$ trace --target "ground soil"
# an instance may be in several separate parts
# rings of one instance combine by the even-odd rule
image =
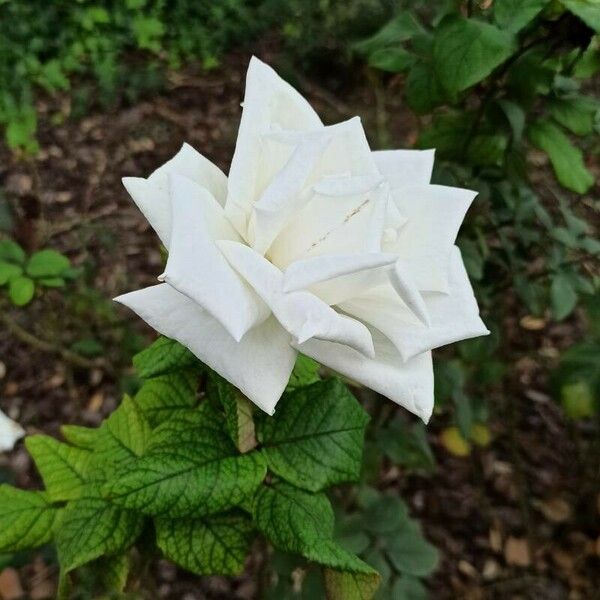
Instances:
[[[140,321],[108,301],[117,294],[154,283],[162,261],[157,239],[120,184],[121,176],[145,176],[170,157],[186,140],[227,172],[235,141],[247,54],[233,54],[224,59],[223,67],[201,76],[192,69],[172,76],[167,90],[159,96],[117,109],[97,111],[78,121],[67,118],[69,106],[64,97],[40,100],[40,156],[27,161],[18,160],[5,149],[0,149],[0,178],[4,195],[16,212],[14,234],[29,251],[49,244],[66,252],[75,264],[86,265],[85,285],[74,300],[52,290],[25,310],[9,310],[10,318],[38,339],[64,348],[89,335],[101,339],[106,349],[106,363],[81,367],[0,325],[0,408],[21,422],[29,433],[42,431],[57,436],[60,423],[95,425],[116,406],[130,375],[131,352],[154,335]],[[579,336],[577,319],[565,324],[523,328],[519,323],[522,312],[518,306],[505,324],[511,380],[493,397],[492,444],[464,459],[451,456],[438,441],[439,430],[446,425],[444,415],[434,418],[428,430],[439,466],[432,477],[408,475],[389,463],[381,470],[380,487],[402,492],[431,541],[439,547],[443,558],[438,572],[427,582],[433,599],[482,598],[587,599],[597,597],[600,586],[600,490],[587,465],[597,457],[589,448],[593,428],[567,423],[547,390],[547,368],[559,351]],[[360,113],[375,148],[389,138],[396,147],[409,147],[414,140],[415,122],[392,92],[382,101],[377,82],[361,86],[338,76],[318,84],[299,76],[296,82],[328,123]],[[153,567],[157,582],[152,597],[171,599],[257,599],[256,571],[262,554],[257,546],[244,575],[237,580],[192,577],[161,560]],[[53,598],[56,575],[55,561],[45,552],[27,556],[21,568],[3,577],[17,576],[27,598]],[[0,457],[0,476],[28,489],[39,485],[38,477],[21,443],[12,453]],[[272,63],[277,58],[266,48],[259,50]],[[387,90],[393,92],[402,81],[390,81]]]

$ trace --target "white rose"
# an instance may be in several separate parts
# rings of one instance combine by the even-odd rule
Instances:
[[[433,408],[432,348],[486,333],[455,239],[475,192],[430,184],[434,151],[370,151],[359,117],[325,127],[307,101],[269,67],[254,57],[248,68],[242,117],[229,177],[188,145],[147,178],[124,178],[123,183],[170,253],[159,285],[123,295],[116,299],[133,310],[157,331],[180,342],[271,415],[290,377],[298,351],[386,396],[428,421]]]
[[[8,418],[0,409],[0,452],[3,452],[12,450],[16,442],[26,434],[19,424]]]

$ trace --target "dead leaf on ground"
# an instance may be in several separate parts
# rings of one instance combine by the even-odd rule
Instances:
[[[24,596],[24,591],[22,587],[18,572],[14,569],[9,567],[0,572],[0,597],[3,600],[16,600]]]
[[[534,502],[534,506],[550,521],[556,523],[561,523],[570,519],[572,513],[570,504],[565,500],[559,497],[555,497],[547,500],[539,500]]]
[[[512,536],[507,539],[504,549],[504,554],[507,564],[516,566],[525,567],[529,566],[531,563],[531,558],[528,543],[526,539],[513,537]]]

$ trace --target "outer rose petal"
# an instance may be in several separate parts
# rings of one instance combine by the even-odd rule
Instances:
[[[377,328],[391,340],[400,352],[404,360],[408,361],[420,353],[457,341],[488,334],[489,332],[479,316],[479,310],[458,248],[454,246],[451,255],[451,265],[449,279],[449,293],[423,293],[423,298],[430,320],[428,327],[419,322],[404,303],[389,288],[378,288],[340,305],[341,309]]]
[[[0,452],[3,452],[12,450],[16,442],[25,435],[25,432],[20,425],[9,418],[0,410]]]
[[[287,384],[296,359],[296,352],[290,345],[290,336],[272,317],[247,333],[240,342],[236,342],[218,322],[191,300],[165,283],[126,294],[114,299],[133,310],[153,328],[164,335],[176,340],[191,350],[197,357],[239,389],[253,402],[270,415],[274,414],[275,407]]]
[[[388,181],[392,189],[415,186],[416,185],[425,185],[430,183],[434,162],[434,158],[435,150],[382,150],[373,152],[373,157],[378,168],[381,173]]]
[[[247,74],[242,116],[235,150],[230,169],[228,193],[225,209],[230,220],[242,236],[246,236],[249,216],[254,203],[274,176],[286,162],[292,147],[285,155],[284,148],[280,148],[278,153],[270,153],[265,161],[265,143],[260,137],[273,129],[284,129],[300,131],[307,131],[323,127],[321,120],[306,100],[290,85],[278,76],[273,69],[252,56]]]
[[[215,244],[215,239],[240,240],[239,236],[224,216],[223,210],[209,192],[185,177],[171,175],[172,224],[171,245],[164,278],[170,285],[196,302],[221,324],[235,340],[239,341],[248,330],[265,320],[270,314],[268,307],[232,268]]]
[[[434,383],[431,353],[424,353],[405,363],[391,342],[374,329],[372,333],[375,346],[375,357],[371,359],[364,356],[349,347],[334,343],[317,340],[310,340],[302,344],[292,343],[302,353],[346,376],[376,391],[419,416],[424,422],[428,421],[432,413],[434,401]]]
[[[167,249],[170,245],[171,223],[171,204],[169,198],[169,186],[168,177],[171,173],[184,176],[203,186],[223,205],[227,189],[227,178],[219,168],[195,150],[190,145],[185,143],[177,154],[171,159],[152,173],[147,179],[136,177],[126,177],[122,180],[125,187],[138,207],[150,223]]]
[[[351,346],[366,355],[373,355],[373,343],[368,329],[361,323],[337,312],[313,294],[303,291],[284,293],[283,288],[284,277],[283,273],[263,257],[247,246],[232,241],[221,241],[217,244],[229,262],[248,282],[256,291],[270,308],[277,319],[298,341],[302,342],[313,337],[342,343]]]
[[[407,271],[414,279],[419,290],[425,291],[448,292],[447,272],[451,250],[467,210],[477,193],[469,190],[437,185],[425,185],[398,189],[391,193],[400,212],[407,217],[407,221],[400,229],[396,240],[383,246],[384,251],[398,253]]]

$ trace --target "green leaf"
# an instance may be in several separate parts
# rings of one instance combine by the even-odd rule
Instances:
[[[345,550],[333,540],[334,524],[334,517],[330,502],[323,493],[313,494],[279,481],[271,486],[263,486],[257,491],[252,504],[252,512],[254,523],[261,533],[279,550],[301,555],[310,560],[331,568],[355,573],[376,574],[374,570],[355,556]]]
[[[199,364],[198,359],[185,347],[172,339],[161,336],[152,344],[147,348],[133,357],[133,364],[140,377],[145,378],[149,378],[164,374],[174,370],[183,369]]]
[[[224,379],[214,372],[210,372],[208,377],[207,394],[209,398],[214,397],[219,401],[225,413],[225,421],[228,432],[237,449],[242,453],[248,452],[257,446],[253,414],[253,404],[236,388]]]
[[[564,127],[577,135],[583,136],[591,134],[594,129],[594,121],[596,112],[598,111],[599,105],[595,100],[588,97],[579,96],[574,98],[562,99],[555,99],[550,102],[550,113],[555,120]]]
[[[40,284],[45,287],[54,288],[65,287],[66,283],[64,279],[57,277],[52,278],[44,278],[39,280]]]
[[[427,439],[424,425],[420,422],[409,425],[395,419],[387,428],[380,429],[377,438],[377,446],[396,464],[411,470],[421,469],[430,472],[435,466],[435,459]]]
[[[56,531],[56,542],[59,560],[62,569],[66,572],[70,571],[101,556],[120,553],[133,544],[140,533],[143,525],[143,517],[136,513],[128,511],[97,498],[88,498],[70,502],[63,511],[59,526]]]
[[[528,129],[528,136],[533,145],[547,153],[553,166],[557,179],[564,187],[581,194],[585,193],[594,183],[594,178],[585,166],[581,150],[575,147],[564,133],[557,126],[546,120],[539,120]]]
[[[229,514],[200,519],[189,518],[176,520],[159,518],[155,520],[157,543],[165,557],[187,570],[198,575],[224,575],[233,576],[238,575],[243,571],[245,559],[248,553],[253,531],[252,523],[243,515]]]
[[[513,139],[518,142],[521,141],[525,127],[526,117],[525,112],[521,106],[515,102],[506,99],[502,99],[497,102],[506,116],[512,130]]]
[[[596,0],[561,0],[563,5],[578,17],[590,27],[597,32],[600,32],[600,3]]]
[[[368,574],[362,573],[355,573],[335,570],[326,568],[324,571],[324,580],[326,592],[326,596],[328,600],[371,600],[375,595],[380,583],[380,576],[376,572]]]
[[[380,70],[396,73],[406,71],[415,61],[415,56],[399,46],[398,48],[382,48],[372,53],[369,57],[369,65]]]
[[[441,158],[455,158],[457,149],[462,148],[471,128],[471,122],[469,114],[453,112],[452,113],[440,114],[435,117],[430,125],[422,130],[417,141],[417,147],[422,148],[435,148],[437,156]]]
[[[70,262],[67,257],[55,250],[51,249],[46,249],[34,253],[29,259],[26,266],[26,271],[29,276],[35,278],[51,278],[60,276],[66,269],[70,267]]]
[[[266,473],[266,463],[259,453],[253,452],[240,456],[224,428],[221,416],[207,403],[203,403],[198,409],[178,412],[157,428],[151,435],[147,451],[144,456],[118,470],[113,481],[104,487],[104,496],[119,505],[148,514],[172,517],[184,517],[192,513],[202,516],[227,510],[244,502],[260,484]]]
[[[7,262],[0,261],[0,286],[4,285],[14,278],[21,276],[23,271],[21,267],[15,264]]]
[[[430,62],[420,61],[412,66],[406,81],[404,93],[409,107],[417,113],[422,114],[427,113],[448,100],[448,95],[442,86],[431,63]]]
[[[512,33],[517,33],[531,22],[551,0],[496,0],[494,3],[494,18],[499,27],[507,30]]]
[[[286,391],[290,391],[295,389],[301,387],[320,381],[320,377],[319,373],[320,369],[320,365],[315,360],[299,353],[288,383]]]
[[[459,92],[472,86],[485,78],[497,67],[509,58],[516,49],[516,41],[513,35],[494,26],[477,20],[458,17],[452,17],[444,20],[435,34],[433,54],[435,71],[441,84],[451,93]]]
[[[9,296],[13,304],[20,307],[28,304],[33,298],[35,290],[35,284],[30,278],[23,276],[18,276],[9,280]]]
[[[275,416],[264,420],[259,430],[259,436],[269,468],[279,476],[300,487],[313,491],[318,491],[330,485],[359,479],[361,468],[364,431],[370,418],[343,383],[337,379],[333,378],[285,394],[279,402]]]
[[[91,428],[74,425],[61,425],[61,432],[66,441],[75,446],[87,450],[93,450],[97,444],[99,429],[97,428]]]
[[[480,134],[473,137],[469,144],[466,157],[471,164],[479,166],[502,166],[505,154],[508,144],[508,139],[505,134],[499,133],[497,134]]]
[[[417,523],[411,523],[402,529],[386,537],[385,544],[387,554],[393,566],[401,573],[421,577],[428,576],[436,569],[439,557],[437,549],[424,538]]]
[[[28,451],[31,455],[44,482],[49,498],[53,501],[73,500],[81,497],[84,492],[89,479],[87,472],[91,456],[90,452],[64,444],[48,436],[42,435],[36,435],[26,438],[25,444]]]
[[[102,425],[98,430],[92,460],[98,478],[105,480],[109,479],[118,470],[122,469],[124,465],[130,463],[143,454],[149,441],[151,430],[148,421],[136,402],[125,395],[121,404]]]
[[[418,578],[408,575],[404,575],[395,582],[392,588],[392,594],[391,598],[394,600],[427,600],[429,596],[427,590]]]
[[[369,55],[383,48],[392,46],[397,47],[400,43],[410,40],[415,34],[423,32],[423,28],[409,12],[403,11],[396,17],[383,26],[380,30],[370,37],[354,44],[354,49],[358,52],[364,55]]]
[[[390,494],[383,494],[374,502],[369,504],[364,514],[366,529],[372,533],[378,535],[396,531],[405,526],[409,519],[408,507],[400,497]]]
[[[58,511],[51,503],[46,493],[20,490],[3,483],[0,487],[0,552],[15,552],[26,549],[36,548],[49,542],[52,537],[53,527]]]
[[[102,557],[93,562],[92,565],[98,576],[101,586],[105,592],[113,592],[121,593],[125,590],[131,568],[131,556],[127,553],[118,553],[118,554]]]
[[[573,310],[577,304],[577,294],[572,285],[570,278],[563,274],[559,273],[553,277],[550,292],[553,314],[556,320],[560,321],[568,316]]]
[[[153,427],[158,425],[168,419],[173,413],[183,409],[193,408],[198,402],[197,392],[198,386],[198,368],[187,368],[157,376],[145,381],[135,397],[135,401]]]
[[[25,262],[26,256],[25,252],[19,244],[11,240],[0,240],[0,260],[13,263],[21,266]]]

